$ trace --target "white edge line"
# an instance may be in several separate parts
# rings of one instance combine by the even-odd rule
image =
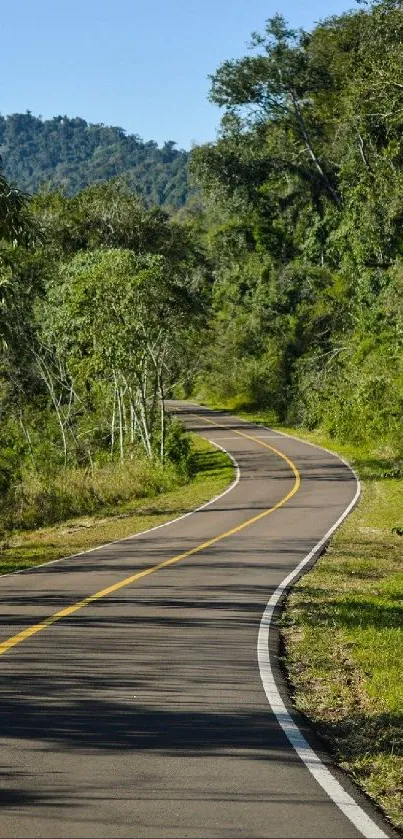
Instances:
[[[232,491],[238,484],[240,480],[240,469],[235,457],[223,447],[214,441],[209,440],[207,441],[220,450],[229,457],[235,470],[235,478],[227,489],[195,509],[188,512],[174,519],[148,529],[89,549],[33,566],[4,574],[0,574],[0,585],[3,578],[20,574],[35,572],[39,568],[47,567],[54,564],[70,560],[80,556],[93,553],[97,551],[118,543],[132,540],[159,529],[169,526],[185,519],[201,511],[222,498]]]
[[[271,665],[269,649],[270,631],[275,607],[303,569],[317,553],[319,553],[327,541],[346,518],[356,504],[360,496],[361,488],[359,477],[349,463],[341,456],[330,450],[310,442],[305,441],[284,432],[276,432],[280,435],[319,449],[333,455],[349,468],[356,481],[356,492],[354,497],[337,521],[288,576],[281,582],[272,595],[267,604],[260,623],[257,645],[257,652],[260,674],[264,690],[272,711],[290,743],[306,767],[329,797],[366,839],[388,839],[387,834],[376,824],[344,789],[310,746],[287,709],[278,690]],[[247,423],[247,419],[241,421]]]
[[[315,779],[330,798],[366,839],[387,839],[387,836],[344,789],[310,746],[288,711],[279,693],[271,665],[269,649],[270,630],[276,606],[295,579],[315,555],[320,552],[326,542],[347,516],[354,506],[360,494],[360,486],[357,479],[357,490],[355,496],[338,520],[298,565],[279,585],[268,602],[260,623],[257,645],[257,652],[260,674],[265,693],[271,708],[279,724],[298,755]]]
[[[320,551],[327,540],[345,519],[358,500],[361,490],[359,478],[353,469],[342,457],[327,449],[282,432],[275,433],[328,452],[343,462],[351,471],[356,479],[357,487],[355,496],[339,519],[296,567],[279,585],[269,600],[261,620],[258,636],[257,650],[260,675],[267,699],[276,718],[293,748],[315,779],[331,799],[362,834],[367,839],[388,839],[387,835],[374,823],[334,777],[309,745],[288,711],[279,693],[271,666],[269,651],[269,635],[275,607],[295,578],[315,554]],[[6,577],[33,571],[39,568],[51,565],[100,550],[111,545],[130,540],[178,522],[201,511],[231,492],[240,481],[240,468],[234,456],[215,441],[208,441],[230,457],[236,472],[235,479],[225,491],[199,507],[174,519],[144,531],[80,552],[29,568],[1,575]],[[203,407],[192,403],[196,407]]]

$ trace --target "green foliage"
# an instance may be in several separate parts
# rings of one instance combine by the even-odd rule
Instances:
[[[51,524],[84,514],[91,515],[101,510],[105,512],[133,499],[154,497],[159,494],[167,491],[182,481],[182,472],[170,464],[164,468],[159,461],[152,462],[143,457],[138,457],[134,460],[127,460],[124,465],[110,463],[89,472],[82,469],[54,470],[48,476],[26,472],[19,483],[15,483],[3,500],[0,515],[0,528],[6,531],[31,529]]]
[[[186,473],[189,471],[190,466],[191,444],[189,436],[185,431],[181,423],[175,419],[169,422],[166,440],[166,455],[169,461],[170,461]]]
[[[36,192],[41,189],[52,190],[61,190],[68,195],[74,195],[91,184],[122,177],[131,190],[142,196],[147,205],[159,205],[177,208],[185,205],[189,192],[187,170],[188,153],[176,149],[174,142],[168,141],[160,149],[155,141],[143,142],[137,135],[127,135],[122,128],[88,123],[84,119],[58,116],[49,121],[34,117],[29,111],[24,114],[14,114],[7,117],[0,117],[0,145],[6,177],[27,192]],[[1,185],[0,181],[0,209],[1,205]]]
[[[108,501],[107,507],[98,507],[96,513],[81,515],[73,519],[32,531],[21,529],[6,534],[4,540],[0,541],[0,573],[8,573],[23,568],[28,568],[56,559],[81,552],[112,541],[124,538],[164,523],[204,503],[222,491],[230,482],[233,476],[233,466],[228,456],[200,437],[191,435],[191,448],[189,474],[191,479],[179,468],[162,469],[160,464],[142,460],[138,467],[131,460],[128,470],[118,464],[109,464],[108,469],[98,469],[94,475],[89,476],[81,471],[65,474],[64,487],[72,498],[76,509],[80,506],[74,494],[78,485],[80,497],[85,490],[85,482],[88,477],[97,497],[104,496]],[[26,506],[27,520],[33,515],[34,511]],[[52,479],[60,485],[61,475],[54,475]],[[38,496],[31,492],[31,499],[34,504]],[[109,504],[112,496],[116,498],[116,503]],[[159,476],[158,481],[153,479],[153,473]]]
[[[403,44],[403,13],[400,2],[383,1],[323,22],[311,32],[291,31],[280,15],[268,21],[262,35],[253,34],[250,56],[223,63],[212,77],[211,99],[225,110],[218,142],[195,149],[191,158],[191,172],[208,202],[208,248],[214,276],[211,349],[205,351],[204,371],[198,377],[198,389],[216,401],[240,399],[258,406],[270,407],[281,420],[314,427],[321,424],[341,440],[385,439],[401,450],[403,401],[403,291],[401,275],[403,200],[403,80],[400,57]]]
[[[23,244],[27,244],[39,237],[39,232],[36,227],[33,219],[28,210],[28,196],[15,187],[11,185],[0,171],[0,240]]]
[[[6,168],[24,188],[58,186],[59,192],[42,191],[31,199],[0,178],[0,343],[1,481],[7,493],[27,470],[44,480],[60,470],[92,470],[142,456],[188,469],[185,441],[165,415],[165,398],[172,392],[187,394],[194,390],[217,403],[246,404],[269,409],[271,417],[313,428],[320,425],[342,441],[381,439],[398,453],[402,451],[403,371],[403,144],[402,10],[398,2],[386,0],[323,22],[311,32],[293,31],[279,15],[268,21],[262,35],[253,34],[250,54],[235,61],[225,61],[212,77],[211,99],[224,109],[219,140],[192,151],[190,169],[201,189],[187,205],[154,180],[155,173],[174,179],[187,171],[187,156],[169,143],[160,149],[116,129],[63,118],[42,122],[28,113],[0,119],[0,141]],[[182,207],[175,217],[154,203]]]
[[[149,209],[125,186],[117,182],[93,186],[71,199],[56,193],[43,194],[32,199],[22,196],[19,205],[21,230],[10,221],[0,240],[0,486],[2,493],[0,517],[9,527],[33,526],[107,506],[109,500],[99,491],[101,470],[133,469],[147,457],[152,473],[184,479],[188,471],[188,443],[178,428],[171,427],[165,411],[165,398],[190,365],[197,347],[208,296],[205,292],[206,262],[189,224],[171,220],[163,209]],[[31,236],[31,230],[39,231],[36,239]]]
[[[354,444],[337,445],[323,432],[304,433],[297,436],[337,451],[353,463],[362,481],[361,502],[337,532],[327,550],[310,573],[302,578],[291,593],[282,623],[287,656],[285,660],[297,707],[312,720],[320,734],[330,746],[337,761],[352,774],[353,778],[384,810],[395,826],[403,826],[401,786],[403,759],[401,722],[403,706],[400,663],[403,652],[402,566],[401,521],[401,463],[376,446],[358,446]]]

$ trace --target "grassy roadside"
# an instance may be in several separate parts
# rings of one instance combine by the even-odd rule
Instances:
[[[0,543],[0,574],[8,573],[18,569],[27,568],[62,557],[88,550],[99,545],[134,534],[163,523],[199,506],[224,490],[233,478],[233,466],[228,456],[201,438],[191,434],[192,446],[192,478],[188,483],[150,498],[136,498],[92,515],[76,517],[55,525],[32,530],[15,531]]]
[[[278,428],[293,435],[339,453],[353,465],[362,480],[361,502],[334,536],[328,549],[313,569],[299,581],[288,598],[282,619],[282,631],[285,649],[284,665],[290,682],[295,705],[311,722],[330,748],[335,759],[380,807],[395,826],[403,828],[403,475],[403,464],[396,461],[391,450],[338,444],[324,432]],[[272,418],[263,412],[247,412],[236,410],[237,415],[260,424],[272,424]]]
[[[289,597],[283,619],[283,634],[286,652],[285,666],[293,688],[295,704],[312,722],[331,748],[338,763],[350,772],[354,779],[382,808],[394,825],[403,827],[403,538],[394,529],[403,527],[403,486],[399,467],[386,452],[365,450],[349,445],[337,445],[324,433],[305,433],[298,436],[339,452],[355,467],[362,481],[361,502],[331,540],[330,546],[311,572],[301,579]]]

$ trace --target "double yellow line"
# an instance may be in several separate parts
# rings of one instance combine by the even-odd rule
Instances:
[[[224,539],[236,534],[260,520],[286,504],[291,497],[298,491],[301,481],[299,471],[291,459],[274,447],[269,445],[262,440],[239,430],[231,429],[231,432],[254,442],[271,451],[284,460],[293,472],[295,480],[292,489],[279,501],[273,506],[231,529],[224,532],[208,540],[189,550],[130,576],[87,597],[53,614],[39,623],[33,625],[11,637],[0,644],[0,655],[4,655],[11,649],[44,629],[101,599],[154,573],[177,563],[206,549]],[[217,422],[201,417],[205,422],[217,426]],[[226,429],[225,425],[219,427]]]

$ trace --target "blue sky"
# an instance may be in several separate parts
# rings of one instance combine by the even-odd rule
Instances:
[[[209,86],[208,74],[213,72],[223,60],[244,55],[251,31],[262,29],[265,20],[279,10],[295,26],[309,28],[320,19],[356,7],[353,0],[280,0],[244,0],[18,0],[1,4],[2,49],[0,55],[0,76],[1,80],[0,112],[4,115],[27,110],[47,118],[57,115],[80,116],[90,121],[120,126],[146,140],[175,140],[182,149],[215,138],[220,116],[220,110],[207,102]]]

